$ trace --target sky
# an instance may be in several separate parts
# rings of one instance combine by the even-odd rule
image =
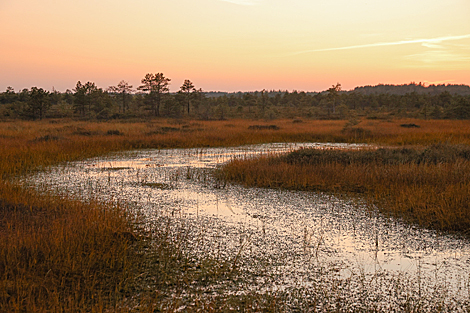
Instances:
[[[11,86],[17,91],[35,86],[50,90],[72,90],[78,81],[85,82],[89,81],[104,89],[125,80],[136,88],[147,73],[162,73],[171,80],[171,90],[176,92],[187,78],[197,87],[207,91],[295,90],[302,91],[323,91],[339,82],[345,91],[363,85],[419,83],[430,84],[470,84],[470,0],[132,0],[0,0],[0,92]]]

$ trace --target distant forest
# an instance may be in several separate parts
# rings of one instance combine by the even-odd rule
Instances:
[[[285,91],[279,90],[228,93],[224,92],[207,92],[195,87],[190,80],[186,80],[177,93],[170,93],[169,88],[171,80],[160,73],[145,75],[140,85],[135,88],[123,80],[115,86],[101,88],[91,81],[83,84],[79,81],[73,89],[61,92],[34,87],[17,91],[10,87],[0,94],[0,120],[22,119],[69,118],[88,120],[99,120],[161,117],[176,118],[190,118],[206,120],[216,120],[234,118],[267,119],[285,118],[332,119],[354,119],[359,118],[378,119],[401,118],[444,119],[470,119],[470,87],[466,85],[434,85],[426,86],[419,84],[363,86],[350,91],[343,91],[339,83],[322,92]]]

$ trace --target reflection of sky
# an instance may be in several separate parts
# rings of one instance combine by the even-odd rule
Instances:
[[[463,295],[465,289],[459,290],[469,278],[470,268],[470,245],[465,241],[448,236],[440,236],[432,231],[419,229],[379,215],[369,211],[360,199],[342,199],[325,194],[259,189],[248,189],[236,186],[213,188],[218,185],[206,174],[216,166],[235,157],[245,158],[261,153],[271,153],[287,151],[300,146],[326,147],[319,144],[279,145],[274,144],[235,148],[152,150],[120,155],[106,159],[94,159],[78,163],[33,177],[37,184],[81,197],[94,197],[135,203],[142,208],[149,222],[159,214],[166,214],[202,228],[207,241],[205,246],[197,248],[202,254],[217,248],[217,254],[233,255],[243,242],[246,269],[256,272],[256,264],[250,263],[250,259],[265,260],[272,265],[266,271],[275,277],[271,283],[282,289],[300,283],[309,285],[319,268],[329,268],[326,272],[344,278],[381,275],[395,279],[397,274],[405,274],[430,288],[442,283],[452,289],[458,297]],[[332,144],[327,147],[344,147]],[[150,187],[155,184],[161,187]]]

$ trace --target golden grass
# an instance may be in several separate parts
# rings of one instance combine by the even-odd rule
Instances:
[[[149,261],[135,247],[140,240],[132,220],[121,208],[100,204],[86,204],[50,195],[39,195],[13,183],[13,178],[60,163],[92,157],[123,150],[153,148],[228,146],[269,142],[362,142],[395,145],[419,144],[424,145],[441,142],[470,144],[470,123],[463,121],[430,121],[412,120],[390,121],[365,120],[357,125],[346,127],[347,121],[306,121],[294,124],[291,120],[259,121],[240,120],[220,121],[179,121],[158,119],[138,122],[89,122],[62,120],[29,122],[23,121],[0,122],[0,312],[33,312],[84,311],[88,312],[117,311],[121,300],[138,292],[131,288],[138,275],[134,271],[142,271],[142,264]],[[275,187],[287,182],[287,188],[300,188],[299,184],[324,190],[336,190],[341,187],[350,190],[372,190],[370,195],[382,199],[387,198],[397,211],[407,214],[412,210],[426,210],[431,205],[434,209],[422,217],[425,222],[441,215],[442,228],[448,228],[468,215],[468,183],[461,176],[470,169],[466,162],[424,168],[411,165],[398,168],[378,166],[372,168],[350,167],[331,164],[320,169],[313,169],[306,166],[281,164],[271,167],[268,159],[231,164],[233,175],[243,176],[248,186],[258,184]],[[171,269],[156,264],[158,274],[152,278],[164,281],[181,281],[181,269]],[[169,261],[179,257],[176,248],[166,243],[163,235],[155,257]],[[420,170],[427,179],[436,181],[438,189],[423,189],[411,178]],[[267,125],[276,124],[280,130],[249,130],[249,125]],[[447,206],[459,208],[453,217],[441,209]],[[420,128],[411,129],[399,127],[403,123],[420,124]],[[151,297],[147,306],[151,308],[155,297]],[[392,182],[380,185],[380,180]],[[401,186],[403,181],[407,182],[406,189]],[[131,311],[128,306],[120,311]],[[280,176],[275,178],[268,176],[274,174]],[[368,173],[367,178],[360,174]]]
[[[132,228],[123,211],[117,208],[105,207],[98,204],[85,204],[73,201],[66,201],[36,194],[5,182],[0,183],[0,311],[7,312],[86,311],[100,311],[102,306],[115,304],[120,300],[118,296],[124,294],[127,290],[134,267],[133,253],[129,246],[132,235],[126,238],[125,234],[133,234]]]
[[[280,120],[265,122],[244,120],[218,121],[189,121],[153,120],[146,122],[108,122],[102,123],[92,122],[60,121],[53,123],[47,121],[33,122],[17,121],[0,123],[0,176],[4,178],[39,169],[52,164],[100,155],[114,151],[149,148],[231,146],[270,142],[355,142],[376,143],[392,145],[429,144],[441,142],[470,144],[470,124],[466,121],[433,121],[411,120],[387,121],[366,120],[352,127],[345,127],[348,121],[323,121],[309,120],[302,123],[292,123],[292,120]],[[249,126],[254,124],[277,125],[280,130],[249,130]],[[412,129],[400,127],[404,123],[416,123],[422,127]],[[120,135],[112,135],[117,131]]]
[[[426,155],[427,151],[433,150],[428,159],[395,160],[385,159],[376,151],[318,151],[310,158],[302,156],[302,151],[293,153],[287,157],[267,156],[255,159],[234,160],[224,167],[220,174],[222,179],[250,186],[345,193],[359,194],[378,206],[382,211],[403,218],[409,222],[440,230],[468,233],[470,229],[470,149],[465,148],[461,156],[445,156],[462,147],[445,145],[436,145],[426,150],[422,147],[416,148],[419,152],[417,156]],[[413,149],[402,150],[409,154]]]

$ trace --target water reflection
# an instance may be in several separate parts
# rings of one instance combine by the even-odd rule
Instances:
[[[227,186],[222,189],[210,176],[210,170],[233,158],[245,158],[264,153],[279,153],[301,147],[332,148],[358,148],[362,145],[326,144],[271,144],[229,148],[150,150],[117,155],[103,159],[93,159],[66,165],[31,178],[35,185],[84,199],[95,198],[133,203],[144,213],[149,223],[163,214],[185,224],[192,231],[192,252],[228,258],[240,253],[240,264],[250,281],[240,288],[274,290],[328,290],[347,297],[353,304],[355,296],[364,299],[364,291],[370,301],[379,301],[381,308],[389,308],[390,300],[415,296],[422,299],[422,294],[442,297],[446,308],[458,307],[469,300],[470,246],[467,241],[448,235],[440,235],[433,231],[419,229],[382,216],[359,199],[344,199],[325,194]],[[336,287],[341,289],[330,290],[333,283]]]

